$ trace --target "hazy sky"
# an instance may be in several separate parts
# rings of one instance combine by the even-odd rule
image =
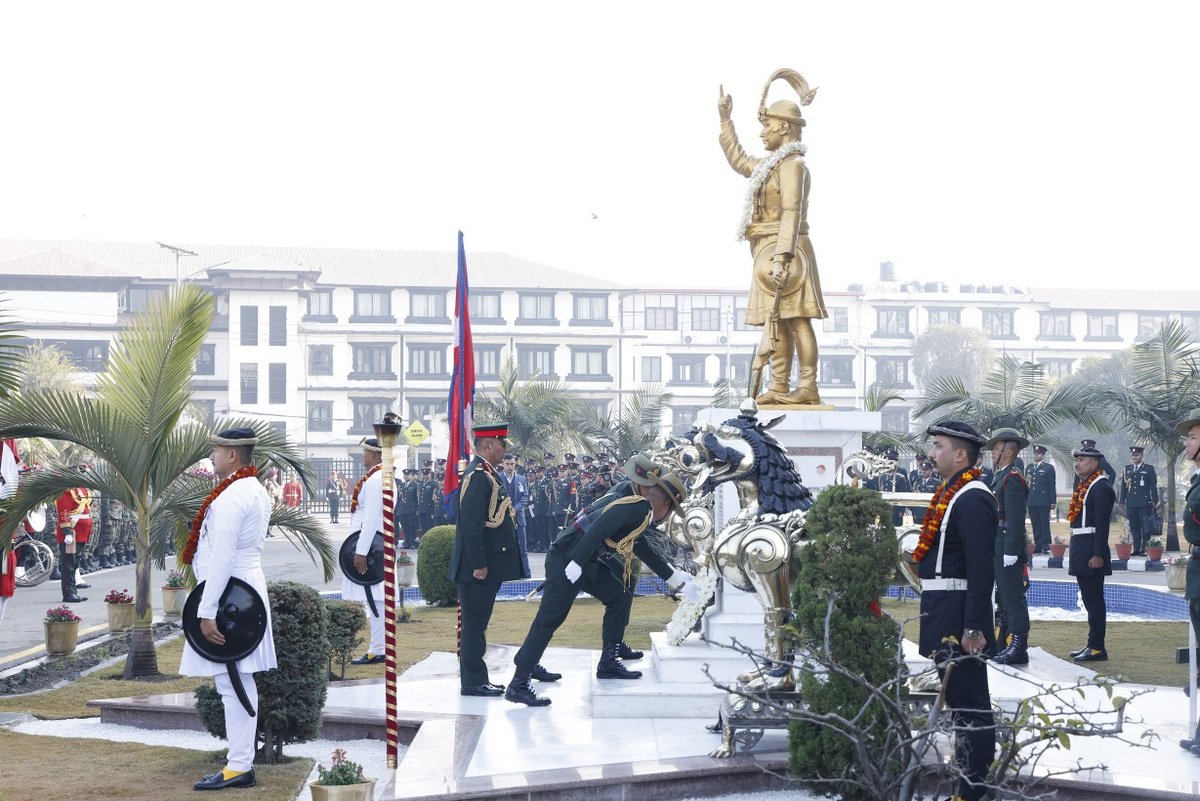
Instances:
[[[795,68],[820,90],[806,113],[813,240],[826,289],[875,278],[880,260],[893,260],[903,278],[1017,285],[1200,288],[1195,247],[1200,160],[1197,154],[1200,4],[1192,2],[833,2],[383,3],[5,3],[0,6],[0,237],[452,250],[460,227],[471,251],[499,251],[640,286],[743,286],[750,268],[746,245],[735,240],[745,184],[726,164],[716,140],[718,85],[734,96],[734,119],[746,149],[761,155],[756,110],[765,79],[779,66]],[[770,99],[791,97],[781,81]]]

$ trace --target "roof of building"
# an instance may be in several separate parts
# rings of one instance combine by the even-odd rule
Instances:
[[[13,257],[0,250],[0,270],[0,274],[13,275],[32,275],[50,277],[133,278],[133,274],[121,271],[89,259],[80,257],[56,248]]]
[[[195,252],[197,256],[181,256],[179,260],[182,277],[203,277],[209,268],[249,259],[255,263],[281,269],[279,262],[291,263],[293,270],[320,271],[319,286],[421,286],[449,288],[456,284],[457,265],[455,252],[403,251],[261,246],[199,245],[185,243],[178,246]],[[176,277],[176,256],[155,242],[135,243],[0,239],[0,274],[8,273],[9,262],[27,258],[49,259],[54,251],[77,260],[73,269],[60,259],[59,268],[73,271],[46,274],[86,277],[98,275],[138,277],[147,280],[173,281]],[[467,253],[472,287],[486,288],[528,288],[615,291],[630,289],[624,285],[499,253]],[[95,266],[89,268],[78,262],[89,262]]]
[[[1163,312],[1163,313],[1200,310],[1200,291],[1155,289],[1139,290],[1044,288],[1028,289],[1028,295],[1034,302],[1047,304],[1052,308],[1066,310],[1070,309],[1089,310]]]

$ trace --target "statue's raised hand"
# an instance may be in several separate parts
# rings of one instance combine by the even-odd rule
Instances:
[[[718,108],[719,116],[722,121],[727,121],[730,119],[732,107],[732,96],[724,93],[723,88],[723,84],[720,87],[720,94],[718,102]]]

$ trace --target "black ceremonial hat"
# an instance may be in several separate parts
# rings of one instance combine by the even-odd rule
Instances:
[[[939,435],[952,437],[982,446],[988,440],[968,423],[958,421],[946,420],[929,426],[926,433],[929,437]]]

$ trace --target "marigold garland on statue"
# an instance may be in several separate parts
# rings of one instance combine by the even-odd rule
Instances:
[[[355,484],[353,489],[350,509],[351,515],[356,511],[358,504],[358,499],[361,488],[370,476],[381,469],[381,465],[377,464],[370,468]]]
[[[1103,474],[1102,469],[1097,469],[1087,477],[1081,480],[1074,490],[1070,501],[1068,515],[1068,522],[1073,521],[1081,514],[1085,497],[1089,488],[1099,476]]]
[[[207,511],[212,502],[226,489],[238,479],[257,476],[257,468],[253,466],[241,468],[218,484],[205,498],[192,522],[188,539],[180,559],[183,564],[191,564],[199,541],[202,525]]]
[[[971,481],[978,479],[981,473],[976,467],[963,472],[953,485],[948,486],[943,482],[929,503],[918,544],[912,554],[912,561],[920,562],[928,553],[939,532],[950,503],[955,494]]]

